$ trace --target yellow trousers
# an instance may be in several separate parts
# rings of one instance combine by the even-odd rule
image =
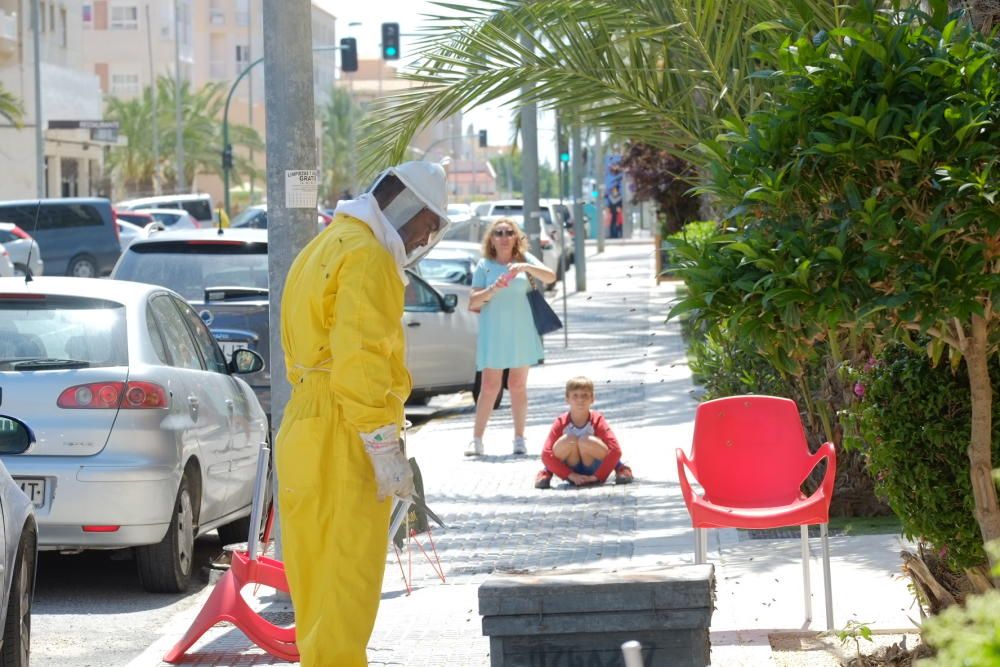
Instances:
[[[366,647],[373,628],[379,603],[387,548],[391,500],[378,501],[372,469],[357,432],[348,427],[329,387],[329,373],[313,373],[295,387],[282,421],[275,448],[284,561],[295,614],[297,644],[303,667],[367,667]]]

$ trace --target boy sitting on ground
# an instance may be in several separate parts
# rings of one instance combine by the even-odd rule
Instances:
[[[566,386],[566,398],[571,410],[555,418],[541,455],[545,468],[536,475],[535,488],[544,489],[549,488],[553,474],[577,486],[603,483],[614,469],[616,485],[630,483],[633,479],[631,469],[620,461],[621,452],[617,439],[602,414],[590,409],[594,402],[594,383],[588,378],[580,376],[570,379]]]

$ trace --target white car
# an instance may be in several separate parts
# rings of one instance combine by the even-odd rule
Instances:
[[[15,275],[15,271],[13,263],[8,252],[4,246],[0,243],[0,277],[12,277]]]
[[[568,266],[572,256],[572,235],[568,233],[560,234],[559,221],[564,225],[570,218],[569,210],[566,206],[558,204],[558,200],[546,199],[539,199],[539,211],[542,223],[542,241],[543,253],[546,248],[546,235],[553,247],[560,251],[563,261],[563,266]],[[481,217],[491,220],[501,217],[523,218],[524,205],[522,200],[515,200],[500,200],[476,207]],[[562,279],[562,268],[557,264],[549,266],[556,272],[558,277]]]
[[[444,240],[440,242],[418,263],[416,271],[425,279],[432,283],[440,286],[457,285],[471,286],[473,273],[476,266],[481,257],[481,244],[472,242]]]
[[[115,204],[116,210],[139,210],[158,209],[183,210],[191,215],[201,225],[208,226],[217,222],[217,217],[214,212],[211,195],[203,193],[153,196],[122,201]]]
[[[41,251],[37,242],[26,232],[20,227],[14,223],[0,222],[0,242],[7,250],[10,259],[14,266],[15,275],[24,275],[29,268],[32,276],[38,276],[43,275],[44,263],[41,257]]]
[[[201,223],[183,209],[132,209],[136,212],[149,214],[157,222],[162,224],[165,229],[173,230],[192,229],[197,229],[201,227]]]

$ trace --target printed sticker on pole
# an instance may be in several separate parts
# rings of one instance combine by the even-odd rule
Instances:
[[[285,208],[316,208],[318,195],[318,170],[285,170]]]

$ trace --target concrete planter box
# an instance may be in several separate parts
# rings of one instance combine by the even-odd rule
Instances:
[[[490,637],[491,667],[623,667],[620,645],[629,639],[642,642],[644,667],[704,667],[710,663],[709,629],[714,600],[714,570],[711,564],[652,569],[630,569],[614,572],[587,570],[525,575],[495,575],[479,587],[479,610],[483,618],[483,634]]]

